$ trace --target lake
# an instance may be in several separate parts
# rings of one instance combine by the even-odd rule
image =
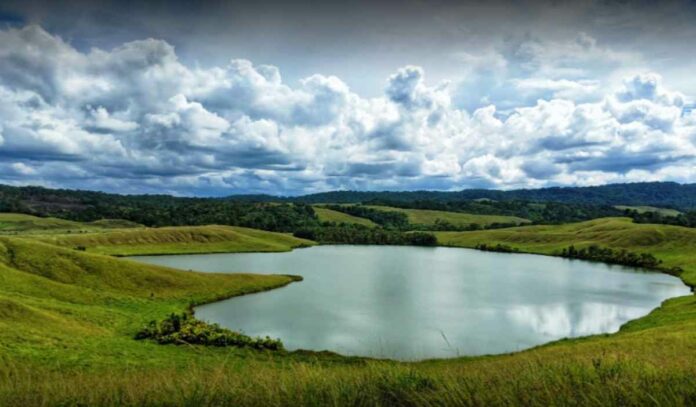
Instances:
[[[343,246],[320,246],[280,253],[219,254],[163,256],[140,256],[133,259],[149,263],[208,272],[240,272],[302,275],[304,281],[271,291],[233,298],[195,308],[197,317],[254,336],[268,336],[281,339],[287,349],[331,350],[342,354],[410,360],[501,353],[525,349],[561,338],[615,332],[627,321],[646,315],[667,298],[689,294],[689,289],[676,277],[622,266],[536,255],[485,252],[467,249],[437,247]]]

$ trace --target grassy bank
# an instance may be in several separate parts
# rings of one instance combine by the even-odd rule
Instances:
[[[92,253],[112,244],[123,247],[174,244],[181,248],[192,235],[173,242],[132,241],[133,236],[119,230],[105,234],[40,236],[41,241],[14,237],[0,237],[0,406],[67,405],[429,405],[694,405],[696,396],[696,296],[671,299],[649,315],[626,324],[618,334],[564,340],[519,353],[505,355],[405,363],[337,357],[331,354],[266,352],[232,348],[162,345],[132,339],[133,334],[149,321],[186,309],[189,305],[289,284],[291,277],[279,276],[200,274],[158,267]],[[572,244],[579,246],[595,243],[609,247],[651,252],[666,262],[684,267],[683,279],[692,280],[696,261],[693,230],[661,225],[637,225],[619,217],[561,226],[533,226],[489,231],[437,233],[442,243],[466,248],[479,243],[504,243],[530,252],[549,253]],[[76,238],[86,238],[87,252],[72,250]]]
[[[630,218],[603,218],[590,221],[561,225],[544,225],[481,231],[463,232],[435,232],[439,243],[448,246],[473,248],[479,243],[507,245],[525,252],[544,254],[559,254],[563,248],[573,245],[578,248],[587,247],[594,244],[615,249],[624,249],[638,253],[649,253],[662,260],[665,267],[681,267],[684,271],[680,277],[691,286],[696,285],[696,229],[677,226],[633,223]]]

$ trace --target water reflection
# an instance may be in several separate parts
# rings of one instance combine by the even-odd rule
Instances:
[[[344,354],[394,358],[406,360],[508,352],[527,348],[560,338],[616,331],[624,322],[646,314],[666,298],[688,294],[690,290],[677,279],[664,274],[640,272],[628,268],[541,256],[482,252],[464,249],[367,246],[321,246],[285,253],[263,254],[230,254],[150,257],[137,259],[153,263],[203,271],[302,274],[304,281],[273,291],[235,298],[196,308],[198,317],[253,335],[280,337],[288,349],[332,350]]]
[[[516,324],[527,327],[536,333],[552,339],[556,338],[573,337],[604,333],[616,332],[626,321],[637,318],[645,314],[645,308],[601,303],[584,303],[575,305],[559,304],[551,304],[540,306],[517,305],[507,312],[507,316]]]

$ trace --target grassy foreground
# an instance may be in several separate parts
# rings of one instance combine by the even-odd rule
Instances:
[[[506,355],[405,363],[339,357],[320,353],[274,353],[231,348],[161,345],[132,339],[132,335],[147,322],[184,309],[190,304],[282,286],[292,281],[287,276],[201,274],[168,269],[105,256],[69,249],[26,238],[0,237],[0,406],[59,405],[238,405],[242,406],[331,405],[696,405],[696,296],[673,298],[644,318],[626,324],[618,334],[559,341],[527,351]],[[624,219],[607,219],[562,226],[538,226],[475,232],[441,233],[437,235],[447,244],[465,246],[498,241],[529,251],[549,253],[569,243],[580,245],[596,241],[607,246],[646,250],[686,270],[682,277],[691,280],[696,257],[692,229],[658,225],[635,225]],[[67,237],[55,236],[57,244]]]

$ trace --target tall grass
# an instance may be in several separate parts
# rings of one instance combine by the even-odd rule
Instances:
[[[464,370],[446,368],[425,370],[416,365],[404,365],[382,362],[374,362],[356,366],[327,366],[317,363],[285,363],[281,360],[264,362],[231,360],[212,366],[194,364],[179,369],[95,371],[40,372],[15,365],[7,373],[13,379],[0,381],[0,403],[9,406],[59,405],[208,406],[230,405],[243,406],[343,406],[347,405],[426,406],[459,405],[465,406],[504,405],[552,406],[557,405],[635,406],[656,405],[694,405],[696,401],[696,370],[692,367],[666,369],[629,359],[599,356],[588,362],[562,361],[550,362],[527,357],[512,363],[506,368],[485,370],[474,367]]]

